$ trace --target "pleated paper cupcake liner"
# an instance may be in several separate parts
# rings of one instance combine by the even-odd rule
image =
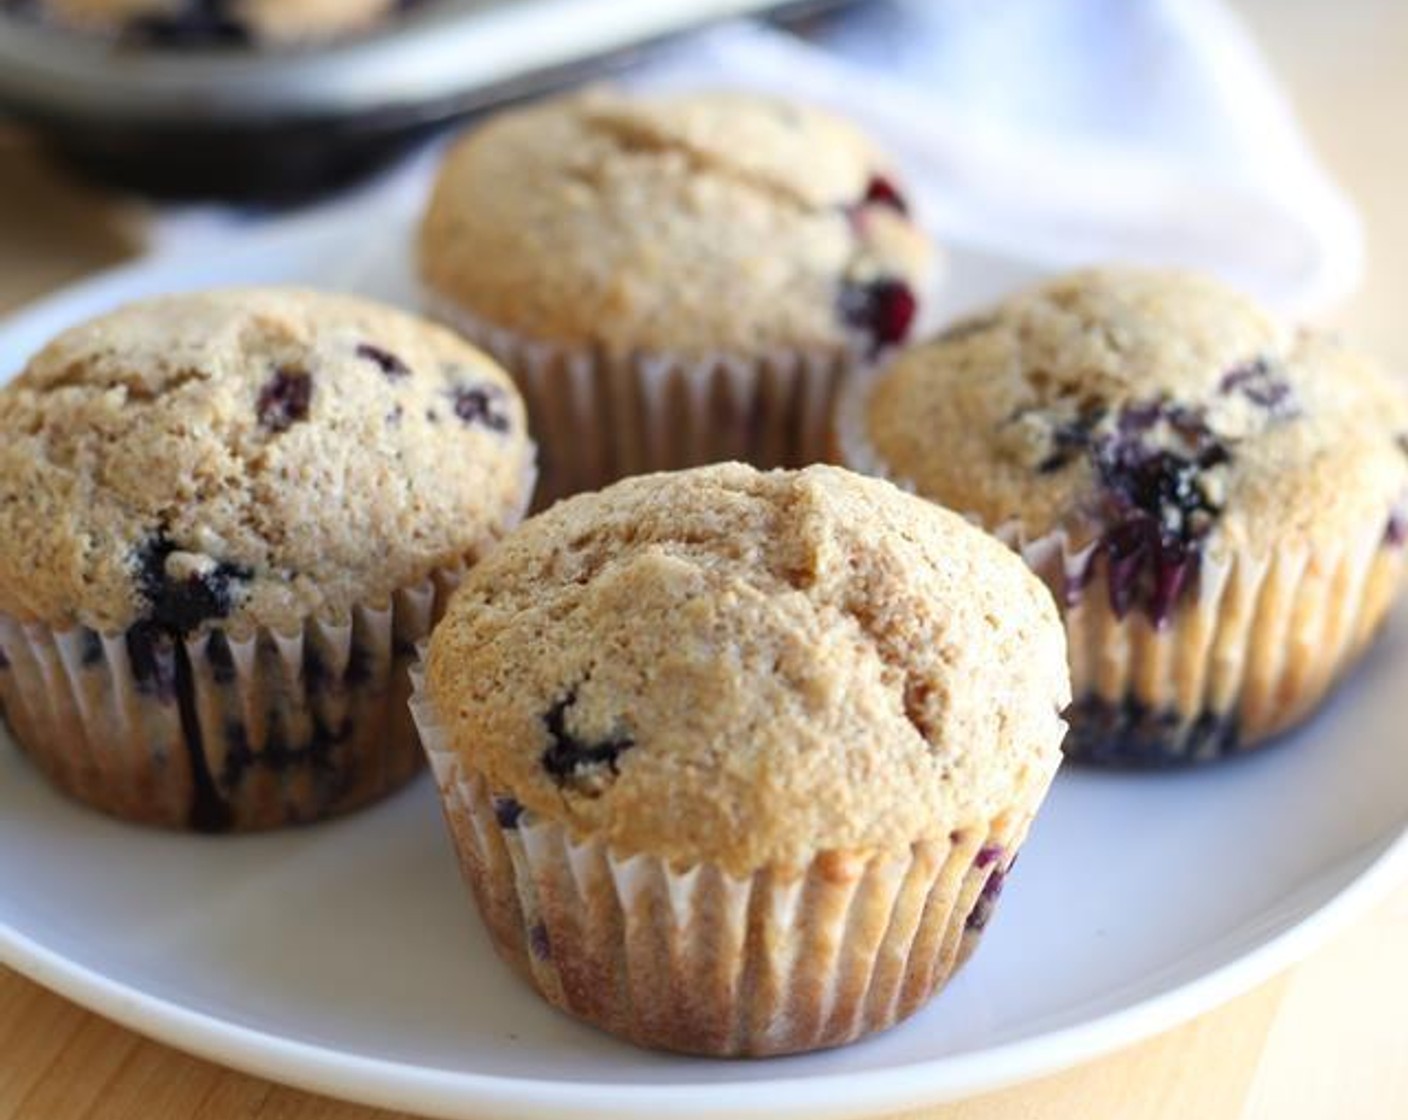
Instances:
[[[1405,549],[1386,540],[1385,521],[1366,526],[1362,534],[1316,549],[1288,542],[1265,554],[1213,548],[1202,558],[1195,585],[1185,590],[1166,622],[1158,627],[1138,607],[1122,612],[1114,610],[1104,558],[1095,559],[1095,543],[1074,541],[1061,531],[1031,538],[1017,521],[987,528],[1017,550],[1046,583],[1063,609],[1075,701],[1068,715],[1067,756],[1084,761],[1120,766],[1164,766],[1207,761],[1251,748],[1305,720],[1358,658],[1382,625],[1403,582]],[[866,438],[864,408],[873,377],[849,385],[838,404],[832,439],[841,461],[853,469],[886,478],[913,492],[913,482],[894,473]]]
[[[1379,631],[1403,582],[1404,549],[1386,544],[1382,525],[1318,549],[1288,542],[1261,556],[1242,550],[1209,550],[1200,563],[1196,584],[1184,594],[1163,626],[1157,626],[1137,606],[1122,614],[1113,608],[1105,559],[1091,561],[1093,545],[1077,546],[1060,532],[1027,541],[1018,524],[998,528],[997,535],[1018,549],[1063,604],[1075,700],[1066,750],[1071,757],[1102,764],[1152,766],[1202,762],[1249,749],[1302,722],[1322,702]]]
[[[525,398],[542,457],[542,478],[534,508],[540,509],[569,494],[595,489],[632,475],[738,459],[762,468],[802,466],[825,459],[832,406],[843,381],[862,364],[859,352],[837,351],[810,353],[778,349],[752,358],[722,353],[695,360],[647,353],[614,357],[599,350],[566,347],[523,336],[480,319],[431,292],[424,297],[430,314],[453,326],[511,372]]]
[[[1035,803],[1000,818],[956,829],[941,841],[920,840],[904,853],[819,852],[803,867],[768,867],[741,877],[707,863],[681,869],[648,854],[619,855],[595,839],[574,837],[561,825],[540,819],[490,788],[483,775],[463,765],[453,753],[427,699],[419,694],[412,704],[441,794],[446,819],[463,871],[498,954],[556,1008],[641,1046],[703,1055],[761,1057],[839,1046],[898,1023],[926,1004],[973,952],[1030,823]]]
[[[397,591],[386,606],[357,606],[343,622],[312,621],[290,636],[264,629],[239,639],[218,630],[182,638],[143,624],[107,635],[80,627],[59,631],[0,615],[0,702],[14,738],[55,786],[85,804],[121,818],[154,825],[218,832],[256,830],[314,821],[353,810],[389,794],[418,772],[422,753],[407,706],[410,689],[408,668],[459,578],[460,570],[444,570],[414,587]]]

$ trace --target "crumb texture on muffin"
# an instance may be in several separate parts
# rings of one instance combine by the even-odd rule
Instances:
[[[687,472],[639,477],[559,504],[525,525],[468,576],[429,648],[426,689],[454,752],[502,796],[495,808],[514,820],[525,811],[603,840],[618,853],[646,852],[684,867],[708,861],[740,875],[767,865],[801,866],[819,851],[899,851],[968,823],[981,825],[1039,799],[1058,761],[1069,692],[1063,635],[1051,597],[1014,554],[958,517],[882,483],[829,467],[767,473],[729,463]]]
[[[855,345],[878,349],[906,335],[931,261],[927,239],[911,221],[890,163],[852,126],[819,110],[754,94],[717,92],[629,98],[603,89],[496,116],[466,136],[448,155],[421,232],[421,273],[434,296],[497,326],[562,345],[697,356],[774,348],[823,350]]]
[[[523,506],[534,457],[521,402],[504,372],[453,334],[407,314],[356,298],[288,289],[249,289],[171,296],[134,304],[61,334],[0,395],[0,612],[58,627],[76,623],[107,633],[144,620],[183,634],[215,619],[237,636],[262,626],[291,634],[309,618],[344,619],[355,604],[386,604],[392,593],[473,556],[499,536]]]
[[[1246,299],[1213,281],[1184,273],[1110,269],[1071,274],[1012,298],[987,313],[969,318],[898,358],[874,383],[864,407],[860,436],[884,472],[925,496],[977,516],[990,528],[1016,522],[1028,540],[1059,530],[1079,542],[1095,541],[1111,567],[1115,610],[1121,614],[1135,600],[1160,622],[1192,582],[1200,554],[1266,556],[1275,546],[1335,541],[1381,523],[1390,536],[1408,484],[1408,406],[1400,389],[1370,362],[1328,335],[1285,327]]]

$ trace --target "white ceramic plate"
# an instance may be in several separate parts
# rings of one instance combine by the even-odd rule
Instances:
[[[510,1120],[851,1117],[948,1099],[1051,1071],[1171,1026],[1269,977],[1374,900],[1403,870],[1408,806],[1407,694],[1408,618],[1401,615],[1352,680],[1312,724],[1266,753],[1198,772],[1143,776],[1062,772],[979,953],[939,1000],[898,1030],[839,1052],[762,1062],[706,1062],[641,1052],[561,1017],[538,1001],[496,962],[460,885],[428,779],[359,817],[284,835],[215,839],[149,833],[95,816],[54,796],[8,744],[0,743],[0,959],[81,1003],[147,1034],[228,1065],[334,1095],[436,1115]],[[368,222],[255,238],[234,254],[131,267],[42,303],[0,329],[0,370],[11,372],[57,328],[136,295],[177,288],[261,281],[319,282],[406,297],[405,263],[394,253],[359,253]],[[981,300],[1033,274],[1019,263],[959,252],[954,259],[951,308]]]

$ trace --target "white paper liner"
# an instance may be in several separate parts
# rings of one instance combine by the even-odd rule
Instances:
[[[1161,628],[1136,607],[1120,619],[1112,609],[1102,560],[1085,590],[1063,603],[1075,696],[1069,749],[1074,756],[1119,763],[1200,762],[1253,747],[1307,718],[1360,656],[1383,623],[1403,579],[1404,549],[1384,546],[1382,525],[1371,531],[1315,549],[1286,543],[1264,557],[1237,550],[1204,554],[1195,588],[1182,599]],[[1008,525],[997,533],[1020,551],[1056,594],[1079,583],[1092,547],[1076,548],[1060,533],[1023,542],[1019,527]]]
[[[835,398],[846,378],[864,364],[859,352],[847,350],[808,353],[777,349],[750,358],[722,353],[697,360],[642,353],[616,357],[599,350],[568,347],[526,337],[478,318],[436,293],[422,289],[428,313],[449,324],[491,355],[513,375],[525,398],[542,457],[542,472],[535,509],[579,491],[596,489],[630,475],[739,459],[762,468],[803,466],[826,458],[828,427]]]
[[[641,1046],[715,1056],[767,1056],[839,1046],[896,1024],[923,1005],[971,954],[1047,786],[1032,790],[1033,801],[994,820],[956,829],[944,841],[920,841],[903,854],[820,853],[807,865],[795,868],[770,867],[740,878],[708,863],[682,869],[649,855],[619,856],[598,840],[574,837],[562,826],[516,809],[505,813],[482,775],[461,763],[423,690],[422,671],[413,668],[413,711],[441,793],[445,816],[466,879],[499,955],[555,1007]]]
[[[410,689],[407,668],[463,572],[453,568],[395,593],[387,606],[357,606],[343,622],[311,620],[295,635],[263,630],[237,640],[206,632],[181,640],[139,629],[104,636],[80,627],[59,631],[0,615],[0,706],[18,744],[58,788],[88,805],[124,819],[174,828],[247,831],[312,821],[350,811],[392,792],[418,771],[422,753],[406,707]]]
[[[1061,607],[1066,628],[1074,698],[1066,750],[1074,758],[1118,764],[1165,764],[1205,761],[1255,746],[1306,718],[1354,663],[1382,625],[1403,582],[1405,548],[1385,545],[1385,522],[1366,526],[1363,533],[1312,551],[1291,540],[1265,554],[1211,547],[1202,556],[1196,585],[1181,596],[1167,623],[1157,628],[1137,606],[1121,618],[1112,610],[1103,560],[1087,573],[1095,542],[1075,542],[1060,530],[1030,539],[1019,521],[985,527],[1017,551],[1046,583]],[[914,483],[893,473],[866,436],[865,405],[870,390],[884,372],[877,372],[848,384],[837,406],[832,442],[844,466],[889,480],[914,493]]]

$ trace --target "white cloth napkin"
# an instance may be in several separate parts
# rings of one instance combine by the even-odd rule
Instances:
[[[1313,156],[1280,89],[1248,34],[1219,0],[883,0],[821,21],[807,38],[741,21],[682,39],[623,77],[630,86],[655,89],[729,85],[763,88],[832,106],[856,119],[899,158],[920,214],[942,239],[1016,254],[1053,267],[1114,260],[1207,268],[1291,313],[1316,312],[1352,293],[1362,276],[1362,235],[1356,214]],[[425,192],[436,158],[432,149],[347,198],[272,225],[350,216],[397,196],[403,204]],[[203,209],[168,213],[157,225],[156,248],[167,251],[230,235],[230,215]]]

